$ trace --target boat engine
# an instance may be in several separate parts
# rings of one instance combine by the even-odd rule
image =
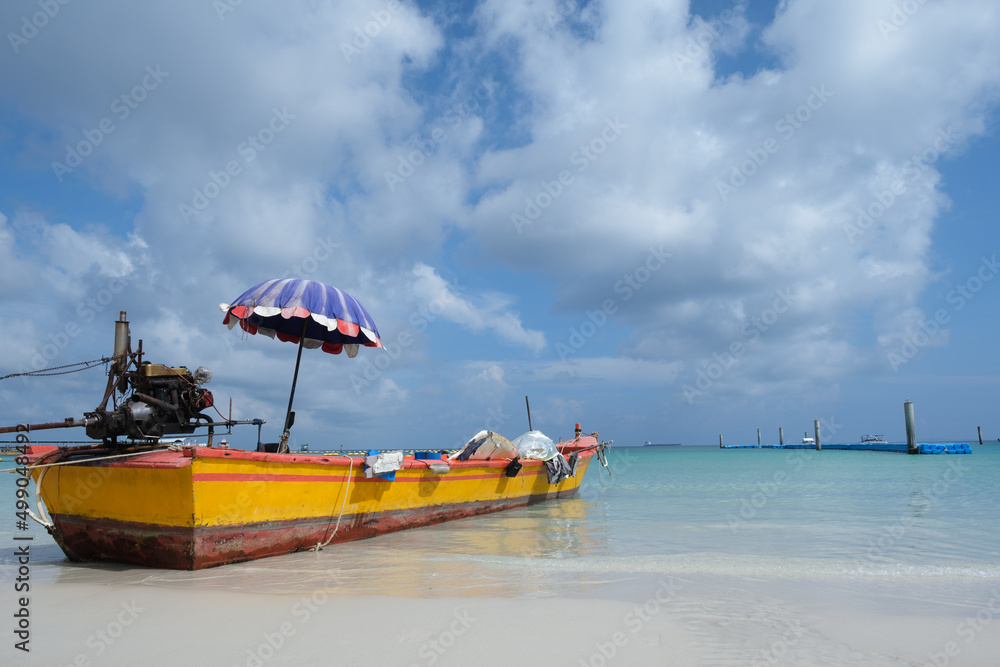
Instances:
[[[114,440],[118,435],[134,439],[156,439],[166,434],[193,433],[200,418],[211,423],[209,418],[200,414],[205,409],[212,406],[214,402],[211,392],[200,386],[211,380],[211,370],[201,366],[192,373],[185,367],[171,367],[145,362],[140,364],[137,371],[122,374],[120,381],[124,385],[122,394],[128,397],[116,408],[110,411],[102,407],[85,414],[87,436],[95,439]]]
[[[229,429],[236,424],[250,424],[258,426],[258,448],[263,418],[236,420],[220,416],[221,421],[215,421],[202,411],[215,405],[212,393],[202,386],[212,380],[212,373],[207,367],[199,367],[193,373],[183,366],[173,367],[144,361],[142,339],[138,343],[138,350],[132,351],[129,325],[125,311],[121,311],[119,319],[115,323],[114,356],[100,360],[109,363],[107,385],[101,403],[81,419],[68,418],[60,422],[0,426],[0,433],[18,433],[18,442],[28,442],[28,433],[38,430],[85,427],[87,436],[103,442],[105,447],[128,448],[153,444],[165,435],[194,433],[199,427],[207,430],[207,446],[211,447],[215,425]],[[119,437],[127,438],[127,442],[118,442]]]

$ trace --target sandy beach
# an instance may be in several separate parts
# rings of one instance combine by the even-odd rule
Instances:
[[[405,554],[408,540],[390,536],[317,553],[304,553],[196,572],[184,572],[111,565],[58,563],[38,567],[31,599],[31,654],[14,650],[10,629],[3,636],[3,665],[151,665],[202,664],[259,667],[263,665],[385,665],[416,666],[540,664],[601,667],[605,665],[991,665],[1000,651],[1000,598],[994,581],[885,577],[862,582],[831,576],[789,577],[653,572],[647,563],[640,572],[610,572],[601,558],[546,561],[543,571],[521,581],[503,581],[503,563],[469,569],[467,562],[445,558],[405,565],[404,558],[386,560],[385,553],[398,545]],[[377,565],[351,575],[348,562],[369,554]]]

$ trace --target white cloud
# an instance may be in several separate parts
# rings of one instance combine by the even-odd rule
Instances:
[[[428,265],[418,263],[413,270],[412,291],[417,302],[426,307],[431,314],[466,327],[474,332],[491,331],[501,340],[507,343],[526,347],[536,352],[540,351],[546,346],[543,332],[524,328],[518,315],[508,308],[512,299],[508,296],[495,292],[466,297],[460,294]]]
[[[470,218],[481,241],[510,263],[547,268],[561,282],[562,310],[596,307],[619,275],[635,267],[636,250],[652,243],[665,243],[675,259],[644,288],[645,308],[624,304],[619,318],[636,326],[626,352],[646,357],[697,358],[726,345],[738,320],[705,337],[711,323],[677,318],[679,311],[710,319],[717,303],[728,313],[759,313],[778,288],[790,289],[804,296],[778,330],[762,335],[758,356],[775,362],[785,355],[790,337],[800,338],[799,381],[806,383],[833,348],[848,347],[842,322],[861,305],[882,312],[911,310],[932,277],[928,257],[934,220],[945,203],[934,161],[914,167],[913,157],[930,149],[936,160],[959,153],[967,138],[981,130],[985,96],[995,102],[1000,76],[983,59],[998,48],[987,36],[998,24],[997,12],[986,4],[922,11],[887,41],[877,31],[880,7],[859,1],[824,5],[788,1],[764,36],[768,45],[783,56],[785,67],[719,82],[693,75],[708,65],[719,44],[703,51],[702,60],[683,72],[664,57],[682,46],[697,28],[685,20],[682,3],[658,11],[639,3],[605,5],[595,41],[574,40],[564,31],[547,31],[525,16],[528,6],[490,3],[490,33],[514,39],[524,53],[521,65],[536,112],[524,122],[538,129],[531,144],[484,155],[482,175],[506,187],[482,199]],[[906,187],[852,245],[843,229],[898,179]],[[518,233],[511,221],[564,169],[575,179]],[[606,118],[618,118],[629,127],[590,161],[579,148],[597,140]],[[895,317],[882,317],[875,335],[902,336]],[[661,11],[673,19],[656,21],[657,36],[636,25]],[[719,194],[719,182],[731,187],[725,202]],[[961,140],[940,141],[949,130]],[[577,121],[553,126],[568,114]]]
[[[2,145],[40,185],[28,206],[0,219],[0,288],[6,313],[35,308],[9,330],[35,341],[55,323],[75,322],[87,329],[60,352],[59,360],[105,352],[107,324],[121,308],[170,356],[207,357],[235,379],[226,387],[250,400],[248,387],[278,398],[267,377],[285,377],[289,352],[284,345],[227,345],[214,307],[262,280],[288,274],[332,283],[362,299],[390,341],[413,329],[413,310],[433,312],[456,336],[485,336],[542,358],[532,362],[494,360],[456,374],[492,384],[499,398],[521,382],[607,382],[627,393],[634,384],[680,389],[714,353],[742,340],[753,348],[712,390],[753,397],[868,372],[921,322],[920,297],[941,276],[934,264],[935,224],[949,204],[938,169],[986,133],[1000,87],[1000,9],[985,0],[927,3],[896,31],[879,30],[892,8],[878,3],[788,0],[758,38],[742,12],[709,40],[684,0],[591,3],[553,22],[562,2],[485,0],[460,38],[450,32],[451,17],[426,14],[410,3],[349,59],[343,52],[370,19],[370,6],[320,2],[291,7],[244,3],[220,20],[209,3],[89,5],[58,16],[0,72],[0,110],[15,129]],[[431,367],[450,355],[420,339],[401,354],[361,400],[350,390],[323,394],[361,421],[446,394]],[[609,324],[569,361],[545,360],[567,325],[612,298],[617,308]],[[459,288],[481,268],[532,277],[532,314],[549,294],[552,318],[527,315],[527,300],[516,287]],[[61,182],[50,168],[107,116],[115,127]],[[124,119],[111,106],[158,66],[169,73]],[[660,246],[672,257],[627,297],[615,287]],[[742,331],[771,308],[778,289],[796,294],[796,302],[750,344]],[[385,179],[437,130],[444,132],[396,188]],[[129,277],[113,303],[86,305],[116,278]],[[65,199],[82,205],[80,214],[50,214],[47,204]],[[197,190],[208,200],[196,219],[185,222],[180,205],[194,205]],[[718,76],[721,58],[752,64],[734,76]],[[22,9],[0,8],[3,24],[18,25]],[[269,127],[277,108],[292,116],[279,132]],[[253,137],[264,144],[251,158],[240,148]],[[468,106],[484,80],[494,80],[489,93]],[[19,344],[18,359],[36,355],[37,344]],[[768,56],[760,68],[753,61],[758,47]],[[304,386],[333,391],[306,377]],[[513,214],[531,220],[518,230]]]

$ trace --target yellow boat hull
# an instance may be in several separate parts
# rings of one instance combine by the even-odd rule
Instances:
[[[407,458],[392,480],[365,477],[362,457],[262,453],[203,447],[186,447],[179,451],[157,451],[119,459],[83,460],[78,463],[34,469],[33,474],[53,523],[52,536],[72,560],[106,560],[177,569],[197,569],[304,550],[323,544],[347,541],[525,505],[575,494],[599,445],[594,437],[585,436],[559,446],[566,456],[575,452],[579,459],[575,475],[550,485],[544,463],[526,460],[516,477],[505,476],[507,461],[450,461],[450,472],[437,474],[428,465],[442,461]],[[31,447],[36,462],[43,464],[56,456],[54,448]]]

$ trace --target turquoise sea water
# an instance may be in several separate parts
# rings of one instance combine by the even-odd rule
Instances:
[[[388,537],[394,549],[404,548],[423,558],[452,557],[491,564],[543,568],[546,560],[552,570],[573,570],[572,560],[583,570],[618,572],[666,571],[714,574],[829,575],[858,578],[900,575],[916,577],[1000,577],[1000,487],[995,483],[1000,469],[1000,445],[975,446],[973,455],[910,456],[890,453],[795,450],[721,450],[711,447],[649,448],[615,448],[609,453],[610,473],[592,464],[578,499],[565,500]],[[536,595],[564,593],[555,580],[530,592]]]
[[[709,664],[754,664],[793,617],[869,614],[876,619],[910,615],[945,624],[949,633],[962,618],[988,607],[1000,581],[1000,444],[973,445],[973,455],[910,456],[892,453],[797,450],[721,450],[714,447],[614,448],[609,451],[609,471],[592,463],[578,497],[330,547],[318,553],[302,553],[197,572],[180,572],[101,564],[70,564],[45,532],[33,527],[33,577],[56,590],[61,584],[92,583],[286,594],[323,588],[333,594],[409,597],[555,598],[619,600],[641,603],[667,581],[683,590],[671,601],[670,612],[686,625]],[[808,626],[814,637],[797,645],[786,660],[759,664],[925,664],[857,652],[829,639],[816,625]],[[975,638],[980,647],[1000,638],[1000,619]],[[6,521],[0,531],[0,544],[13,546],[14,525]],[[13,475],[1,475],[0,494],[13,499]],[[12,578],[11,548],[4,548],[3,585]],[[952,664],[980,664],[969,649]]]
[[[929,573],[943,570],[970,575],[1000,576],[1000,536],[996,511],[1000,503],[1000,488],[995,484],[1000,467],[1000,445],[983,445],[973,455],[910,456],[890,453],[799,450],[720,450],[715,448],[629,449],[618,452],[620,465],[632,464],[598,495],[608,534],[605,547],[612,556],[666,557],[695,570],[723,567],[740,569],[753,560],[756,568],[778,572],[829,573],[863,576],[868,573]]]
[[[498,569],[497,578],[508,581],[519,568],[559,572],[650,572],[867,577],[882,576],[1000,578],[1000,445],[975,446],[973,455],[909,456],[891,453],[796,450],[720,450],[713,447],[611,448],[608,471],[594,463],[588,471],[579,497],[352,543],[324,553],[331,558],[342,552],[350,562],[363,552],[363,566],[352,562],[346,568],[392,568],[396,562],[432,564],[441,560]],[[559,576],[522,588],[514,584],[509,594],[546,595],[574,594],[578,578],[571,576],[564,587]],[[50,537],[33,525],[30,533],[37,536],[36,552],[43,564],[57,572],[65,561]],[[2,493],[13,499],[13,475],[2,476]],[[8,543],[14,533],[13,512],[0,535]],[[466,583],[490,589],[487,573]]]

